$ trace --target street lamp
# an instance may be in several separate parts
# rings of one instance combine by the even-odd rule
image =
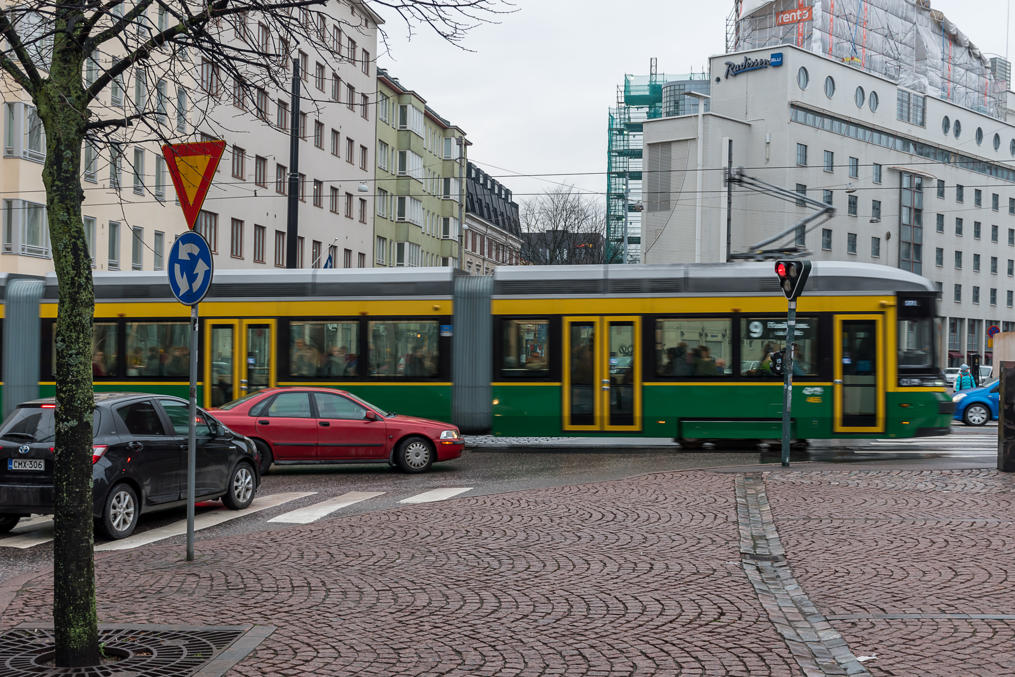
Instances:
[[[686,91],[682,94],[698,99],[697,124],[697,138],[696,142],[697,148],[696,191],[695,224],[695,263],[701,263],[702,212],[702,190],[703,168],[703,144],[704,140],[703,127],[703,116],[706,101],[710,99],[710,95],[697,91]]]

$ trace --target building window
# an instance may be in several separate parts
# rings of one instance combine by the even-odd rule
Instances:
[[[961,302],[962,288],[961,284],[953,284],[953,300],[956,304]]]
[[[959,249],[954,252],[954,269],[962,269],[962,253]]]
[[[165,236],[163,232],[159,231],[154,231],[153,263],[153,268],[157,271],[163,270],[164,266],[164,246]]]
[[[822,228],[822,249],[826,251],[831,251],[832,247],[832,230],[827,228]]]
[[[332,186],[330,189],[330,211],[334,213],[339,213],[339,205],[340,195],[339,191],[337,187]]]
[[[916,125],[921,127],[925,125],[925,98],[926,97],[900,89],[897,92],[897,119],[901,121]]]
[[[243,241],[244,221],[233,218],[231,221],[231,244],[230,248],[231,258],[243,259]]]
[[[217,253],[217,214],[201,210],[198,215],[194,230],[201,234],[208,243],[212,253]]]
[[[341,94],[341,82],[340,78],[338,74],[333,72],[332,75],[331,98],[333,102],[339,102]]]
[[[275,267],[284,268],[286,264],[286,235],[285,231],[275,230],[275,242],[274,263]]]
[[[305,202],[305,183],[306,176],[302,173],[298,173],[298,197],[301,202]]]
[[[858,199],[856,195],[848,195],[847,206],[847,215],[856,217],[858,213]]]
[[[959,237],[963,236],[963,219],[960,217],[956,217],[955,222],[955,235]]]
[[[974,191],[974,207],[982,207],[982,190],[977,187]]]
[[[375,207],[377,216],[384,218],[388,218],[388,207],[389,195],[386,190],[378,188],[375,203],[376,201]]]
[[[350,193],[345,193],[345,216],[348,218],[353,218],[353,195]]]
[[[322,149],[324,148],[324,124],[317,120],[314,121],[314,143],[315,147]]]
[[[370,119],[369,118],[369,100],[367,94],[361,94],[360,99],[361,117],[366,120]]]
[[[330,264],[330,268],[335,268],[337,263],[337,246],[331,244],[328,248],[328,255],[327,259],[326,264]]]
[[[263,226],[254,224],[253,257],[254,263],[264,263],[265,245],[265,236],[266,228]]]
[[[144,178],[144,171],[145,151],[141,148],[134,148],[133,173],[133,193],[139,195],[143,195],[145,191]]]
[[[286,130],[289,126],[289,103],[281,99],[277,100],[276,119],[276,127],[281,130]]]
[[[956,196],[955,198],[957,203],[964,203],[964,186],[960,184],[956,184]]]
[[[849,178],[858,178],[859,170],[859,162],[858,158],[854,157],[848,157],[849,169]]]
[[[825,189],[822,192],[822,201],[829,206],[833,206],[833,191]]]
[[[1015,229],[1009,227],[1008,232],[1008,246],[1015,246]]]
[[[945,182],[939,178],[936,182],[937,193],[937,197],[943,199],[945,198]]]
[[[880,237],[874,236],[871,239],[871,254],[872,258],[880,258]]]
[[[856,255],[857,251],[857,237],[856,233],[847,233],[847,253],[850,254]]]
[[[255,156],[255,185],[262,187],[267,187],[267,158],[260,156]]]
[[[387,239],[381,236],[376,236],[375,241],[375,264],[380,265],[385,265],[386,261],[387,243]]]
[[[367,200],[364,198],[359,198],[359,222],[366,224],[367,220]]]
[[[901,176],[900,200],[901,206],[899,218],[900,222],[899,267],[918,274],[922,273],[923,178],[904,171]]]
[[[999,195],[993,192],[991,200],[991,207],[994,212],[999,211]]]
[[[360,167],[363,171],[368,169],[368,150],[366,146],[360,145]]]
[[[164,157],[160,154],[155,155],[155,196],[159,201],[164,200],[166,193],[166,163]]]
[[[369,75],[370,73],[370,55],[369,51],[365,50],[361,50],[361,69],[364,74]]]
[[[1015,276],[1015,260],[1011,259],[1007,259],[1007,277],[1011,277]]]
[[[872,220],[880,221],[881,215],[881,200],[872,200],[871,211],[871,216]]]
[[[346,141],[346,161],[350,164],[354,164],[355,141],[347,136]]]
[[[331,129],[331,152],[335,157],[340,157],[341,153],[340,142],[340,134],[337,130]]]
[[[872,166],[872,182],[875,184],[882,184],[882,165],[875,162]]]
[[[354,86],[347,83],[346,86],[346,92],[347,98],[346,105],[349,110],[355,110],[355,105],[356,91]]]
[[[232,177],[242,180],[245,178],[245,150],[234,145],[232,149]]]
[[[366,255],[362,252],[357,252],[357,268],[366,268]]]
[[[318,90],[323,92],[325,87],[325,66],[318,61],[315,65],[315,75],[314,73],[315,86]]]
[[[973,253],[973,268],[974,272],[980,272],[980,267],[981,256],[977,253]]]
[[[313,205],[316,207],[323,207],[323,182],[314,179],[313,184]]]
[[[1013,307],[1013,302],[1015,302],[1015,293],[1009,289],[1006,293],[1006,303],[1007,307]]]
[[[998,258],[995,256],[990,256],[990,273],[996,275],[998,272]]]
[[[807,188],[806,185],[797,183],[795,188],[797,193],[800,195],[806,195]],[[806,206],[805,200],[799,199],[795,202],[797,206],[802,207]]]
[[[1015,215],[1015,198],[1009,198],[1009,203],[1008,210],[1010,215]]]
[[[98,152],[94,143],[86,140],[84,148],[84,180],[93,183],[97,183],[97,174]]]
[[[824,92],[827,98],[831,99],[834,95],[835,91],[835,81],[831,76],[827,76],[824,83]]]
[[[322,242],[313,239],[311,248],[312,268],[321,268],[323,264],[322,258]]]
[[[976,304],[980,304],[980,287],[975,284],[972,288],[972,303]]]
[[[108,259],[107,265],[109,270],[119,270],[120,242],[119,237],[120,223],[115,221],[108,222],[108,247],[107,251]]]
[[[943,255],[944,249],[940,247],[935,249],[935,263],[937,267],[943,267]]]
[[[981,233],[982,229],[981,222],[977,221],[974,221],[974,228],[973,233],[974,239],[978,240],[981,239]]]
[[[798,85],[801,90],[806,90],[809,83],[809,73],[805,67],[801,67],[798,69],[797,80]]]
[[[142,270],[143,264],[143,228],[139,227],[131,227],[132,240],[131,245],[132,255],[131,260],[132,270]]]
[[[344,249],[343,256],[343,267],[347,269],[352,268],[352,251],[349,249]]]
[[[798,166],[807,166],[807,147],[805,144],[797,143],[796,148],[796,161]]]
[[[940,214],[936,214],[936,233],[944,233],[944,215],[939,213]]]
[[[825,150],[823,154],[824,171],[830,173],[834,171],[834,153],[831,151]]]
[[[991,225],[991,239],[992,243],[999,243],[999,227],[996,225]]]
[[[286,167],[280,164],[276,164],[276,176],[275,189],[278,194],[286,195],[287,180]]]

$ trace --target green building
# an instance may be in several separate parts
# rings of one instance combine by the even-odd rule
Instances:
[[[374,223],[374,266],[381,267],[457,266],[461,255],[459,238],[464,195],[464,174],[468,142],[463,131],[438,115],[419,94],[405,87],[383,69],[377,69],[378,100],[377,133],[376,205]]]

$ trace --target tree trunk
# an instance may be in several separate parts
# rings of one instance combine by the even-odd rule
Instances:
[[[100,660],[95,595],[93,539],[92,448],[93,399],[91,361],[94,296],[90,254],[87,248],[81,213],[83,194],[80,183],[80,161],[88,114],[82,79],[80,47],[63,37],[68,16],[57,13],[53,63],[48,78],[34,98],[46,133],[47,153],[43,171],[50,239],[59,288],[58,317],[55,330],[56,422],[54,476],[54,620],[57,667],[97,666]]]

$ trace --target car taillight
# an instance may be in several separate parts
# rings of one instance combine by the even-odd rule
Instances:
[[[93,451],[92,464],[96,463],[104,454],[108,450],[108,445],[93,445]]]

